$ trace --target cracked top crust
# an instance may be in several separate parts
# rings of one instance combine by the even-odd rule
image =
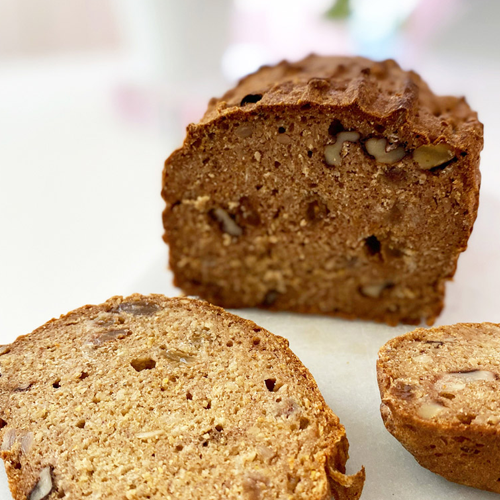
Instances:
[[[391,140],[405,143],[411,148],[444,142],[462,151],[474,150],[478,152],[482,149],[483,125],[478,121],[477,113],[470,108],[464,97],[436,96],[416,72],[403,70],[393,59],[377,62],[361,57],[348,57],[311,55],[302,60],[294,63],[283,61],[274,66],[264,66],[254,73],[242,79],[236,87],[230,90],[219,99],[213,98],[199,125],[191,125],[188,130],[193,131],[196,127],[228,115],[254,113],[264,108],[288,106],[308,107],[320,106],[338,110],[349,110],[353,118],[352,127],[364,134],[372,132],[374,120],[381,129],[391,132],[385,135]]]
[[[404,71],[393,61],[374,62],[360,57],[328,57],[312,55],[297,63],[282,62],[248,76],[219,99],[212,99],[203,120],[189,126],[183,146],[172,153],[165,163],[162,195],[167,204],[163,217],[166,241],[170,246],[170,262],[176,285],[191,295],[197,295],[224,307],[257,307],[358,317],[395,324],[401,321],[418,325],[422,317],[431,325],[443,307],[444,283],[454,275],[459,254],[465,250],[477,213],[480,183],[479,158],[483,143],[482,126],[464,98],[436,96],[416,73]]]

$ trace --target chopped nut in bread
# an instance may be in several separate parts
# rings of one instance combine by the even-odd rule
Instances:
[[[439,144],[435,145],[422,145],[413,152],[413,158],[419,165],[422,169],[430,169],[441,165],[453,159],[455,155],[450,146],[443,144]]]
[[[373,156],[378,163],[389,164],[395,163],[403,159],[406,154],[405,148],[402,146],[390,145],[386,138],[371,138],[366,141],[365,146],[368,153]]]
[[[51,475],[51,467],[44,467],[40,472],[39,479],[38,481],[29,495],[28,500],[42,500],[47,499],[53,487]]]
[[[336,166],[340,166],[342,161],[341,154],[343,146],[345,142],[357,142],[360,137],[360,133],[353,131],[344,131],[339,133],[336,137],[336,142],[333,144],[325,146],[325,160],[328,165]]]

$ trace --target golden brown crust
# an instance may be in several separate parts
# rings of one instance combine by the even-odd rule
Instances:
[[[365,127],[371,132],[367,124],[359,123],[369,119],[382,120],[385,127],[396,129],[400,142],[406,142],[411,149],[427,143],[446,142],[461,150],[475,150],[479,144],[482,149],[483,125],[477,120],[477,113],[470,108],[464,98],[435,95],[416,72],[402,70],[394,60],[376,62],[363,57],[321,56],[311,55],[296,63],[284,61],[275,66],[265,66],[257,72],[242,79],[237,86],[219,99],[213,99],[199,125],[203,125],[220,117],[236,113],[251,114],[261,108],[275,106],[318,105],[330,108],[349,108],[356,114],[357,126]],[[241,100],[249,94],[262,94],[262,100],[240,107]]]
[[[375,62],[362,58],[311,56],[297,63],[284,62],[249,75],[220,99],[213,99],[202,121],[189,126],[183,147],[172,154],[165,163],[162,195],[167,204],[163,219],[175,284],[191,295],[197,295],[224,307],[257,307],[375,320],[393,325],[402,322],[416,325],[423,319],[432,324],[443,308],[445,282],[454,276],[459,254],[466,249],[477,213],[480,186],[479,155],[482,148],[482,125],[462,97],[435,96],[416,73],[403,71],[394,61]],[[374,141],[386,140],[385,151],[403,150],[402,156],[390,161],[372,154]],[[327,149],[333,147],[342,132],[351,134],[333,159],[327,159]],[[442,163],[428,160],[427,152],[444,155]]]
[[[476,324],[460,324],[429,329],[419,329],[391,340],[380,350],[377,365],[378,382],[382,400],[381,413],[386,427],[416,459],[421,465],[451,481],[486,490],[500,492],[500,401],[498,397],[500,366],[500,325],[489,323]]]
[[[329,473],[330,484],[333,497],[337,500],[343,500],[358,499],[361,495],[363,489],[366,476],[364,466],[359,472],[354,475],[349,476],[345,475],[345,464],[348,458],[348,444],[347,437],[344,435],[334,450],[329,454],[327,461],[327,470]]]
[[[235,498],[261,499],[281,497],[327,500],[334,490],[339,498],[358,499],[363,476],[344,477],[347,446],[344,428],[323,399],[311,374],[288,348],[288,341],[206,302],[183,298],[168,298],[158,295],[143,296],[136,294],[129,297],[114,297],[100,305],[85,306],[51,321],[5,348],[0,356],[0,406],[2,454],[14,500],[25,500],[38,484],[43,470],[51,479],[51,493],[43,498],[86,498],[89,493],[99,493],[101,498],[164,498],[168,496],[210,499]]]

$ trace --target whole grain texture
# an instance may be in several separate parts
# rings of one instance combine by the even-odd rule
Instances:
[[[416,459],[421,465],[451,481],[500,493],[500,374],[500,325],[489,323],[476,324],[460,324],[429,329],[419,329],[390,341],[380,350],[377,368],[379,386],[382,400],[381,413],[386,427]]]
[[[393,60],[377,62],[362,58],[310,56],[297,63],[282,62],[274,67],[265,67],[247,77],[220,99],[212,99],[201,122],[189,126],[183,146],[169,157],[164,168],[162,194],[166,202],[163,219],[175,284],[191,295],[197,295],[224,307],[255,307],[362,318],[394,324],[401,322],[417,324],[424,318],[430,325],[443,308],[445,282],[453,277],[460,252],[465,250],[477,212],[480,180],[479,157],[483,142],[482,126],[464,98],[436,96],[416,73],[402,70]]]
[[[354,500],[360,496],[365,472],[352,476],[344,476],[348,445],[343,426],[324,401],[310,373],[288,348],[288,341],[208,303],[188,299],[133,295],[127,298],[113,297],[102,305],[86,306],[48,323],[0,350],[0,442],[13,500],[96,499],[106,500],[181,499],[206,500],[239,499],[255,500],[280,499]]]

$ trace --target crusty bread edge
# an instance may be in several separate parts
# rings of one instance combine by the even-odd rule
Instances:
[[[349,476],[345,474],[345,465],[348,458],[348,442],[344,427],[325,401],[311,373],[290,349],[288,340],[263,328],[252,321],[230,313],[222,308],[201,300],[184,297],[168,297],[158,294],[144,295],[135,293],[126,297],[117,295],[98,305],[86,305],[62,315],[58,318],[53,318],[29,334],[19,336],[12,344],[43,331],[57,321],[63,321],[86,310],[102,311],[131,299],[148,299],[181,303],[189,302],[205,311],[210,311],[226,316],[246,329],[260,328],[260,334],[276,339],[281,349],[294,365],[296,370],[302,374],[306,380],[308,385],[322,405],[322,409],[327,415],[330,426],[324,433],[334,431],[335,437],[326,449],[324,457],[324,467],[330,491],[325,496],[317,497],[311,497],[310,500],[330,500],[332,495],[337,500],[357,500],[360,496],[365,482],[365,471],[364,467],[355,475]],[[9,484],[9,488],[15,500],[25,500],[32,490],[38,479],[33,471],[28,471],[21,476],[12,459],[12,453],[3,450],[0,455],[4,462]],[[0,441],[3,434],[0,430]]]
[[[432,328],[419,328],[390,340],[380,348],[376,365],[378,385],[381,397],[380,411],[385,427],[414,457],[421,466],[451,481],[484,490],[500,493],[500,483],[497,477],[500,469],[500,432],[492,426],[483,426],[479,429],[460,423],[445,426],[432,420],[423,419],[412,413],[400,410],[393,402],[393,398],[389,395],[392,379],[385,371],[385,362],[389,356],[388,352],[398,349],[403,342],[417,338],[424,335],[445,333],[450,336],[450,327],[466,327],[470,328],[486,325],[500,326],[499,324],[486,322],[484,323],[459,323],[455,325],[445,325]],[[457,458],[463,454],[463,438],[481,446],[481,460],[474,456],[461,467]],[[436,453],[441,455],[436,461]]]

